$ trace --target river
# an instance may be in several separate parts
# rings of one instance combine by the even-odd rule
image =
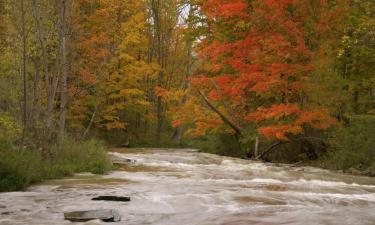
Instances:
[[[272,225],[280,224],[301,225],[319,224],[331,225],[375,225],[375,178],[348,175],[310,167],[294,167],[286,165],[275,165],[203,153],[188,149],[117,149],[109,154],[113,161],[120,165],[117,170],[105,175],[80,174],[66,179],[48,181],[31,187],[26,192],[16,192],[0,193],[0,225],[26,224],[31,225],[92,224],[106,224],[99,221],[92,221],[85,223],[74,223],[64,220],[62,213],[68,211],[98,209],[117,209],[122,217],[122,221],[114,224],[141,225]],[[131,196],[131,202],[116,202],[92,201],[91,198],[100,195],[108,195]]]

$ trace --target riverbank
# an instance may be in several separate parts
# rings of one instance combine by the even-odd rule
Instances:
[[[102,143],[96,140],[90,140],[82,142],[78,142],[72,139],[67,139],[62,142],[59,148],[56,144],[50,148],[51,155],[47,158],[42,156],[42,151],[20,148],[12,146],[2,147],[0,150],[0,192],[23,190],[32,184],[46,180],[66,177],[81,172],[89,172],[97,174],[103,174],[111,169],[112,165],[107,155],[107,150]]]

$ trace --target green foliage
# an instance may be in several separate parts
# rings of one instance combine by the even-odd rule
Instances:
[[[249,148],[252,148],[250,151],[253,151],[253,146],[254,148],[255,146],[255,142],[257,137],[260,138],[261,141],[267,141],[267,139],[264,139],[258,135],[255,126],[248,126],[247,128],[242,131],[242,136],[240,142],[241,140],[241,145],[246,146]]]
[[[36,182],[41,181],[44,173],[44,167],[42,163],[42,158],[40,153],[29,150],[21,149],[13,149],[9,148],[0,150],[0,191],[14,191],[18,190],[23,189],[32,183]]]
[[[76,172],[90,172],[98,174],[102,174],[111,169],[111,163],[106,154],[106,150],[102,143],[94,139],[89,140],[81,143],[77,143],[73,138],[67,138],[59,144],[63,147],[54,146],[52,150],[53,158],[49,166],[56,169],[56,174],[52,174],[52,177],[58,177],[66,175],[71,175]]]
[[[327,159],[328,165],[330,165],[337,169],[343,170],[345,171],[353,168],[362,171],[367,171],[368,173],[375,174],[375,140],[374,136],[375,132],[375,116],[371,115],[359,115],[350,117],[350,126],[337,128],[334,132],[331,139],[331,148]]]
[[[354,113],[369,113],[374,112],[373,95],[373,91],[375,87],[375,59],[374,57],[375,53],[373,32],[375,25],[375,19],[374,15],[375,11],[375,2],[370,0],[353,0],[350,5],[350,9],[345,22],[345,32],[341,39],[339,51],[338,49],[336,68],[340,74],[349,84],[345,87],[346,91],[352,96],[352,100],[346,103]]]
[[[7,144],[11,143],[17,139],[20,136],[21,132],[21,127],[13,117],[5,113],[1,113],[0,111],[0,143],[7,143]]]
[[[216,135],[209,135],[200,137],[189,142],[189,146],[200,149],[201,151],[209,153],[222,155],[226,156],[241,157],[246,157],[247,149],[241,146],[240,145],[238,141],[235,137],[234,135],[228,134],[218,134]]]
[[[106,150],[102,143],[95,140],[89,140],[85,142],[79,143],[70,138],[67,138],[59,145],[63,147],[54,146],[52,149],[52,156],[50,160],[43,159],[41,152],[27,149],[23,149],[5,148],[0,150],[0,191],[10,191],[21,190],[34,183],[47,179],[60,178],[64,176],[68,176],[78,172],[90,172],[98,174],[102,174],[110,170],[112,165],[106,154]]]

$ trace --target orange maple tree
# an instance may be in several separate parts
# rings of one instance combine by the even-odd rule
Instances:
[[[307,127],[315,129],[326,129],[336,123],[329,113],[320,103],[309,100],[309,89],[307,84],[314,71],[312,60],[314,48],[308,44],[314,40],[305,31],[306,25],[318,27],[322,26],[321,20],[314,20],[312,13],[302,14],[307,10],[299,10],[309,1],[283,0],[255,0],[250,2],[242,0],[205,0],[201,6],[207,19],[208,29],[207,37],[201,44],[200,55],[204,65],[200,75],[191,79],[192,88],[205,92],[212,103],[219,105],[224,102],[226,106],[223,113],[229,116],[239,125],[254,124],[258,127],[258,132],[267,138],[288,141],[290,135],[302,135]],[[321,10],[319,16],[328,15],[329,7],[327,2],[323,0],[313,7]]]

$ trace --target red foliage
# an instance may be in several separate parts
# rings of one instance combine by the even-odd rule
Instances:
[[[250,113],[246,118],[248,120],[253,120],[257,122],[260,122],[265,120],[274,119],[278,120],[282,118],[293,114],[297,114],[301,112],[300,111],[299,107],[295,104],[294,104],[288,103],[290,104],[273,104],[271,107],[267,108],[261,108],[261,107],[255,112]]]
[[[309,110],[305,108],[315,108],[308,102],[304,102],[304,109],[301,108],[301,96],[308,92],[305,84],[308,80],[308,76],[314,69],[311,63],[312,52],[307,46],[305,39],[304,27],[309,16],[296,13],[291,13],[290,9],[297,9],[297,7],[308,7],[296,0],[252,0],[250,8],[243,0],[204,0],[202,6],[210,25],[210,36],[202,42],[203,47],[201,54],[204,61],[209,62],[210,66],[207,72],[212,78],[202,77],[191,79],[191,84],[205,90],[212,101],[221,98],[229,99],[231,106],[236,108],[234,118],[255,123],[260,127],[258,131],[266,137],[287,141],[287,134],[295,135],[303,133],[303,127],[307,125],[316,129],[325,129],[336,123],[325,110]],[[254,93],[258,101],[258,109],[254,111],[249,107],[242,106],[242,104],[253,104]],[[315,22],[315,27],[324,26],[321,21],[316,22],[315,15],[310,15],[309,27]],[[327,1],[319,1],[320,6],[326,9]],[[235,26],[241,23],[244,28],[239,29]],[[234,72],[227,72],[228,66]],[[301,10],[306,13],[309,10]]]
[[[221,17],[225,18],[230,17],[246,17],[247,15],[245,11],[247,7],[247,5],[244,1],[240,0],[205,0],[202,7],[208,17],[212,18],[217,17]]]
[[[159,97],[164,96],[166,95],[167,91],[167,90],[159,86],[156,86],[154,89],[155,95]]]
[[[208,97],[209,99],[214,100],[218,100],[220,97],[216,90],[213,90],[209,92]]]
[[[183,124],[185,122],[181,119],[177,119],[173,121],[172,122],[172,127],[175,128],[176,128]]]
[[[293,134],[295,135],[303,133],[303,129],[299,126],[287,125],[273,125],[275,126],[270,126],[259,128],[259,132],[265,136],[267,138],[271,139],[275,138],[280,140],[283,141],[287,141],[289,140],[286,135],[287,134]]]
[[[205,86],[209,84],[210,82],[210,78],[204,76],[201,76],[197,77],[190,77],[189,79],[190,83],[197,86],[199,85],[203,85]]]
[[[230,50],[231,46],[230,44],[224,44],[217,41],[215,41],[203,49],[200,53],[201,57],[206,58],[210,58],[214,61],[219,57],[221,56]]]

